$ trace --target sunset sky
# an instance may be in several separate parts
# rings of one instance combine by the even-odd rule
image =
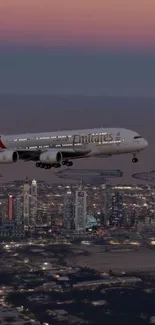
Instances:
[[[140,95],[153,96],[155,87],[155,0],[149,0],[71,0],[0,0],[0,92],[23,93],[54,93],[77,94],[126,95]]]

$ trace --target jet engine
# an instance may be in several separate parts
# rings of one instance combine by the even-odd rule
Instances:
[[[41,163],[52,164],[56,164],[60,163],[61,165],[62,159],[62,153],[57,151],[57,150],[54,149],[52,150],[49,151],[49,150],[41,154],[39,159]]]
[[[0,164],[5,164],[17,162],[17,161],[19,158],[18,153],[16,151],[8,150],[4,150],[0,152]]]

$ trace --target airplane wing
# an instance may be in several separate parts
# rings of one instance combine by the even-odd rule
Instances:
[[[64,159],[74,159],[81,158],[85,156],[89,153],[91,152],[91,150],[82,148],[73,148],[55,147],[52,148],[44,149],[39,148],[39,149],[32,148],[28,149],[17,149],[16,151],[18,152],[19,158],[20,160],[29,161],[38,161],[41,154],[41,153],[51,151],[52,153],[52,149],[56,150],[59,152],[61,152]]]

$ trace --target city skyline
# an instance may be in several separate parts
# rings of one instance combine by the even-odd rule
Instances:
[[[68,186],[64,184],[56,184],[50,185],[47,183],[34,180],[29,180],[26,176],[26,180],[5,183],[1,186],[0,197],[0,219],[3,233],[3,224],[6,229],[6,236],[8,227],[12,227],[23,235],[23,232],[31,234],[35,233],[41,226],[49,228],[58,226],[65,231],[74,232],[78,233],[87,231],[87,226],[89,223],[89,229],[93,227],[95,221],[100,233],[100,226],[107,227],[122,227],[149,226],[154,225],[155,207],[154,195],[155,191],[155,185],[141,184],[143,185],[121,185],[86,183],[81,182]]]
[[[73,208],[73,199],[65,202],[64,195],[67,189],[69,193],[70,188],[58,185],[54,187],[42,182],[38,182],[39,204],[42,200],[42,213],[36,222],[35,233],[26,233],[21,226],[23,208],[24,188],[25,182],[31,186],[36,186],[36,181],[27,179],[21,182],[5,183],[1,188],[0,212],[1,280],[1,320],[5,322],[16,320],[22,325],[33,321],[41,325],[43,320],[47,322],[57,323],[68,322],[68,319],[79,322],[95,325],[104,319],[107,324],[112,324],[121,317],[123,321],[137,319],[143,323],[144,317],[151,322],[154,318],[154,263],[155,203],[154,199],[155,187],[145,186],[109,186],[105,193],[105,186],[89,186],[83,187],[84,190],[77,195],[78,186],[71,188],[77,198],[78,212],[78,216],[83,223],[81,216],[86,210],[85,194],[87,193],[87,204],[86,229],[81,233],[63,227],[63,217],[72,216]],[[15,212],[13,220],[8,220],[8,193],[14,194]],[[110,214],[112,223],[107,229],[99,220],[103,221],[105,202]],[[36,197],[36,189],[27,192],[31,199],[32,192]],[[144,306],[143,302],[147,299],[148,303]]]

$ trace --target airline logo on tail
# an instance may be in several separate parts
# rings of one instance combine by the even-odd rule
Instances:
[[[2,149],[6,149],[6,147],[3,143],[1,139],[1,134],[0,136],[0,148]]]

